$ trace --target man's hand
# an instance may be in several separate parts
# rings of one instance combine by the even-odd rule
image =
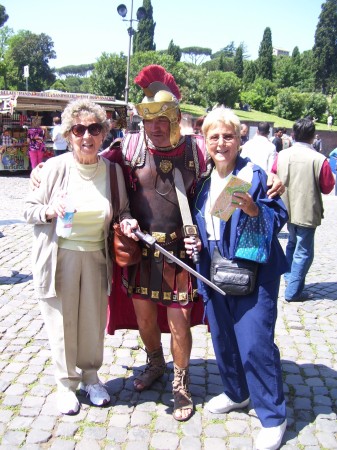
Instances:
[[[45,163],[41,162],[33,169],[30,175],[30,187],[33,191],[34,190],[37,188],[39,188],[41,181],[40,175],[40,171]]]
[[[282,195],[285,191],[285,187],[278,176],[275,174],[271,172],[269,172],[267,182],[267,186],[271,186],[269,190],[267,192],[268,198],[273,198],[278,195]]]

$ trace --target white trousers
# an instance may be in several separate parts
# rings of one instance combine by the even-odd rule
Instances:
[[[59,248],[56,273],[56,297],[44,299],[40,299],[40,306],[45,323],[51,349],[53,361],[56,367],[55,377],[58,389],[75,391],[80,381],[90,385],[99,382],[97,373],[103,362],[104,338],[107,313],[107,273],[105,255],[103,250],[90,252],[74,251]]]

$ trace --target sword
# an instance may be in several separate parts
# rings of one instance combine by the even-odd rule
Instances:
[[[132,229],[132,232],[141,240],[151,247],[156,249],[165,256],[181,267],[183,268],[200,280],[221,294],[226,296],[226,293],[221,289],[209,280],[172,254],[158,244],[153,236],[149,234],[145,234],[137,229]]]

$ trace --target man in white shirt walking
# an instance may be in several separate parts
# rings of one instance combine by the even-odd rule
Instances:
[[[60,118],[57,116],[53,118],[53,123],[54,127],[52,131],[52,135],[53,147],[54,155],[57,156],[66,152],[67,152],[67,142],[64,138],[61,131],[61,122]]]
[[[254,164],[258,165],[263,168],[266,172],[270,172],[274,162],[277,154],[275,145],[269,141],[268,136],[270,131],[270,127],[269,123],[265,122],[260,122],[255,136],[250,140],[245,143],[242,147],[241,156],[244,157],[248,157]]]

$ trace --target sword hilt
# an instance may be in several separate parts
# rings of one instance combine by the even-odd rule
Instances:
[[[151,247],[154,247],[156,240],[152,235],[143,233],[141,230],[137,229],[132,229],[131,231],[141,240],[143,241]],[[130,225],[129,221],[128,224]]]

